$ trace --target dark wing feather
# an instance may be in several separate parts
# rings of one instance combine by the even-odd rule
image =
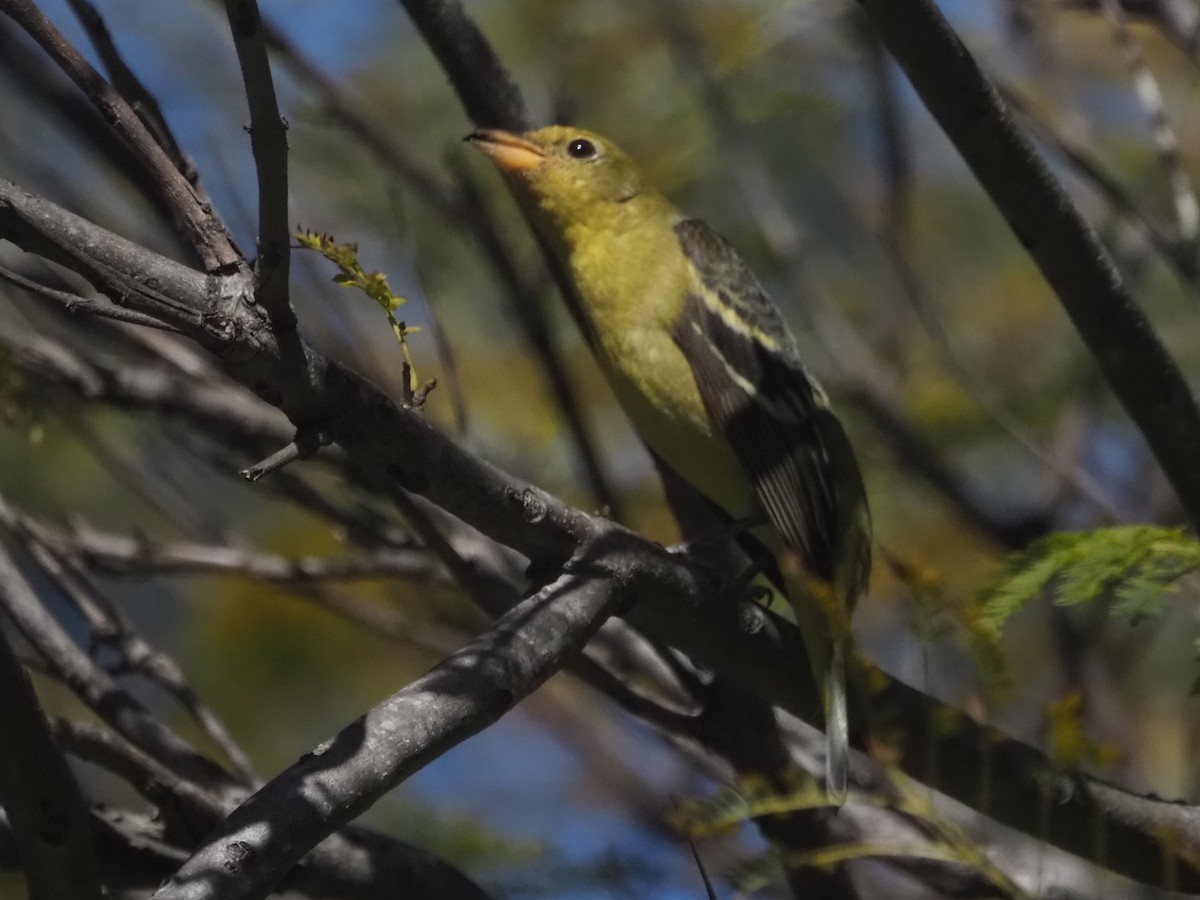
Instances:
[[[710,417],[726,437],[750,479],[760,506],[786,546],[799,552],[806,569],[813,575],[847,589],[852,603],[869,566],[869,527],[864,490],[854,453],[843,428],[828,407],[823,392],[801,364],[793,339],[753,274],[729,244],[701,221],[687,218],[675,226],[684,251],[698,271],[706,289],[749,327],[735,327],[702,296],[690,296],[674,336],[688,359]],[[775,345],[769,349],[756,334]]]

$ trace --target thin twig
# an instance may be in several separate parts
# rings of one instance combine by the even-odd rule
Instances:
[[[212,709],[200,699],[174,660],[164,652],[154,647],[136,632],[117,608],[78,568],[65,562],[52,550],[34,540],[27,543],[27,547],[44,572],[80,612],[88,623],[93,642],[111,647],[120,655],[120,663],[108,667],[115,675],[125,670],[138,672],[156,684],[180,704],[230,763],[235,773],[247,786],[257,786],[261,780],[248,756]]]
[[[30,0],[0,0],[0,11],[8,15],[32,37],[101,112],[111,126],[135,153],[151,179],[151,186],[171,211],[177,227],[200,256],[208,271],[241,265],[243,261],[231,237],[210,206],[206,207],[194,190],[119,93],[106,81],[95,70]]]
[[[281,334],[294,332],[297,323],[289,299],[290,239],[290,221],[288,213],[288,152],[286,123],[280,115],[263,33],[261,17],[256,0],[225,0],[225,6],[246,92],[250,115],[249,129],[258,185],[258,253],[255,265],[256,282],[255,297],[271,316],[272,326]]]
[[[119,686],[76,645],[40,602],[6,550],[0,545],[0,603],[22,634],[80,699],[115,730],[180,774],[214,791],[241,793],[227,773],[154,717],[136,700]]]
[[[1107,200],[1116,212],[1126,217],[1145,232],[1148,240],[1168,264],[1186,290],[1195,294],[1200,292],[1200,265],[1192,244],[1182,242],[1163,227],[1150,210],[1119,181],[1090,151],[1088,147],[1056,129],[1036,113],[1030,104],[1008,85],[996,84],[1001,97],[1031,131],[1036,139],[1062,156],[1080,177],[1084,179]]]
[[[28,676],[17,659],[0,628],[0,722],[4,722],[4,736],[0,743],[0,804],[12,829],[30,897],[44,900],[99,900],[103,895],[97,858],[92,845],[88,809],[81,791],[52,735]]]
[[[319,108],[365,147],[390,171],[399,177],[426,203],[451,221],[460,217],[453,191],[433,172],[420,162],[409,148],[404,146],[397,135],[389,133],[379,126],[379,117],[363,108],[328,76],[279,29],[266,19],[261,24],[262,35],[270,50],[293,74],[297,81],[314,93],[320,101]]]
[[[42,52],[28,41],[13,22],[0,16],[0,68],[14,85],[13,96],[27,96],[47,121],[52,121],[93,158],[104,162],[129,185],[147,200],[163,233],[189,263],[200,265],[200,257],[174,226],[173,212],[135,152],[113,132],[93,105],[88,102]]]
[[[267,442],[282,443],[292,433],[288,423],[278,410],[255,398],[243,388],[216,378],[198,377],[195,372],[183,374],[161,365],[141,365],[129,362],[117,367],[109,361],[87,357],[59,342],[24,329],[12,328],[0,334],[0,343],[30,382],[64,389],[86,401],[108,404],[118,408],[152,412],[186,419],[202,432],[226,437],[243,445]]]
[[[628,713],[634,715],[651,725],[680,738],[698,738],[701,725],[698,715],[681,712],[647,696],[630,685],[629,680],[611,670],[590,653],[585,653],[573,662],[572,671]]]
[[[1047,449],[1015,414],[1006,407],[988,383],[975,372],[955,346],[935,301],[924,288],[908,257],[906,236],[909,232],[908,173],[909,167],[907,142],[900,102],[887,67],[888,61],[876,37],[868,30],[863,39],[878,50],[871,55],[879,100],[885,179],[887,189],[882,243],[896,273],[896,286],[925,331],[943,367],[979,408],[987,415],[1023,450],[1098,511],[1107,523],[1122,521],[1122,513],[1105,489],[1081,467]]]
[[[437,307],[427,291],[421,290],[419,294],[423,299],[429,322],[428,332],[432,338],[437,359],[446,376],[456,434],[461,439],[466,437],[468,430],[468,406],[462,383],[456,354],[448,333],[443,324]],[[393,181],[389,178],[386,190],[398,237],[404,250],[408,268],[416,273],[418,284],[425,280],[420,276],[424,267],[423,254],[418,251],[416,243],[408,226],[403,197]]]
[[[54,409],[56,417],[66,431],[71,434],[95,461],[116,483],[129,491],[130,496],[142,499],[182,533],[215,540],[220,533],[221,527],[214,514],[201,505],[195,503],[178,481],[178,472],[163,463],[161,456],[150,452],[144,445],[122,442],[94,424],[90,417],[71,414],[62,409]]]
[[[1107,251],[1022,134],[1016,129],[999,95],[931,0],[860,0],[862,8],[930,111],[959,150],[1050,284],[1121,404],[1142,433],[1193,523],[1200,523],[1200,468],[1194,464],[1200,453],[1200,410],[1174,360],[1126,289]]]
[[[36,296],[55,302],[68,312],[84,312],[88,314],[178,334],[179,330],[152,316],[126,309],[112,302],[109,298],[101,297],[89,298],[48,287],[28,279],[5,267],[0,266],[0,279],[23,289]]]
[[[1148,118],[1154,143],[1171,192],[1179,240],[1185,243],[1194,243],[1200,226],[1200,208],[1188,173],[1181,157],[1179,139],[1166,111],[1163,95],[1140,47],[1129,29],[1126,14],[1119,0],[1100,0],[1101,10],[1110,24],[1114,39],[1122,52],[1134,83],[1135,92]]]
[[[417,548],[382,548],[360,556],[343,559],[316,557],[289,558],[231,546],[180,541],[157,541],[144,536],[128,536],[105,532],[78,524],[70,531],[57,528],[4,506],[0,506],[0,522],[10,529],[17,529],[59,553],[105,573],[127,575],[227,573],[243,575],[274,584],[297,586],[326,582],[398,577],[419,582],[440,582],[446,579],[445,570],[432,559],[428,551]]]
[[[102,768],[123,780],[156,806],[162,806],[166,795],[171,798],[171,804],[186,811],[210,828],[226,814],[230,806],[228,802],[181,776],[132,744],[95,723],[56,718],[52,722],[54,737],[65,752]]]
[[[198,169],[176,140],[158,101],[125,61],[99,12],[90,0],[69,0],[70,5],[89,37],[108,74],[109,80],[125,99],[183,176],[196,190],[197,195],[203,203],[212,203],[200,184]]]
[[[519,596],[512,583],[491,567],[480,564],[463,556],[446,537],[423,506],[403,491],[394,490],[389,493],[390,498],[424,546],[443,565],[460,588],[482,609],[495,618],[507,613]]]

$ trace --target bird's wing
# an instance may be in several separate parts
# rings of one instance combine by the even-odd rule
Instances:
[[[786,547],[798,553],[808,574],[849,590],[851,604],[869,565],[869,529],[864,490],[853,450],[840,422],[829,409],[824,392],[801,364],[794,341],[758,281],[731,245],[700,220],[684,219],[674,226],[683,250],[699,274],[699,286],[689,298],[673,335],[689,362],[710,418],[721,430],[750,479],[757,501]]]

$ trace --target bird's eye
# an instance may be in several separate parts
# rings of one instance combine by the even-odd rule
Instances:
[[[590,159],[597,155],[597,149],[593,142],[582,138],[578,138],[571,141],[567,147],[567,152],[570,157],[577,159]]]

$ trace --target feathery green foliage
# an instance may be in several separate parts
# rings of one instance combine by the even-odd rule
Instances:
[[[1086,532],[1067,532],[1051,535],[1010,556],[1000,577],[985,593],[981,623],[998,634],[1004,623],[1044,590],[1051,589],[1058,605],[1078,605],[1106,597],[1112,600],[1111,614],[1134,621],[1161,615],[1168,590],[1184,576],[1200,567],[1200,542],[1182,530],[1150,526],[1122,526]]]

